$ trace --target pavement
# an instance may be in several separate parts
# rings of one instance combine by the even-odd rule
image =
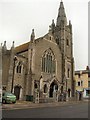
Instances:
[[[86,101],[65,101],[59,102],[45,103],[35,103],[28,101],[18,101],[14,104],[2,104],[2,110],[8,110],[21,109],[33,108],[44,107],[52,107],[63,106],[75,104],[80,104],[84,102],[87,102],[88,103],[87,99]]]

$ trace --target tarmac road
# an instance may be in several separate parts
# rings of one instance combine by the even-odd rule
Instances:
[[[83,102],[83,103],[72,104],[61,106],[45,107],[30,108],[20,109],[7,110],[3,110],[2,113],[3,118],[88,118],[88,104],[87,102]]]

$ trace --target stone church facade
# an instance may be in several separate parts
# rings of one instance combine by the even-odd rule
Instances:
[[[74,66],[73,68],[74,63],[73,52],[72,33],[72,25],[70,20],[68,25],[67,20],[67,18],[65,12],[64,6],[62,1],[61,0],[56,23],[55,25],[54,21],[53,19],[51,25],[49,26],[49,30],[47,34],[42,37],[35,39],[35,34],[33,29],[31,34],[31,38],[29,42],[16,47],[14,47],[14,41],[11,50],[7,50],[6,46],[6,42],[5,41],[3,46],[1,46],[2,52],[2,80],[3,90],[9,91],[14,93],[17,97],[17,99],[22,100],[26,100],[26,96],[30,95],[34,96],[34,95],[35,90],[38,90],[40,99],[41,98],[53,98],[53,92],[56,91],[60,94],[64,92],[66,92],[68,97],[71,98],[74,94],[74,88],[73,84],[74,78]]]

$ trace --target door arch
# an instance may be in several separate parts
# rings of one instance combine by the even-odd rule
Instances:
[[[22,87],[18,86],[15,86],[14,89],[14,94],[16,95],[16,99],[19,100],[20,94],[20,88]]]
[[[56,81],[53,81],[50,86],[49,95],[49,97],[53,97],[53,93],[54,89],[56,90],[58,90],[58,85]],[[55,87],[56,88],[54,88],[54,87]]]
[[[68,97],[70,97],[71,91],[71,89],[68,89]]]

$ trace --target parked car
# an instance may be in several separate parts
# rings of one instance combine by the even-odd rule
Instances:
[[[8,92],[4,92],[2,95],[2,103],[16,103],[16,96],[13,94]]]

